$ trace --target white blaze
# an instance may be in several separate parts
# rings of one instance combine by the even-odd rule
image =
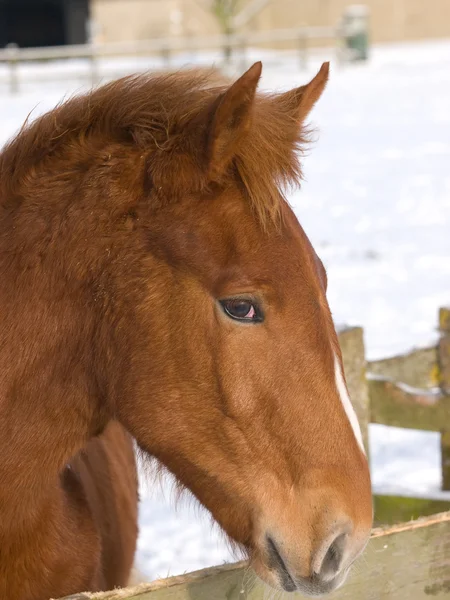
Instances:
[[[346,413],[352,427],[354,434],[359,445],[365,455],[365,451],[360,426],[354,409],[350,400],[343,376],[341,367],[337,355],[334,356],[335,368],[335,376],[337,389]]]

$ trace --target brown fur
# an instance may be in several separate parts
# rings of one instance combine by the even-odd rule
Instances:
[[[319,590],[310,567],[333,523],[350,522],[353,559],[368,534],[371,520],[370,480],[366,460],[358,447],[336,391],[332,356],[340,351],[325,296],[326,279],[322,265],[280,192],[285,186],[298,183],[301,174],[297,156],[307,136],[302,123],[327,83],[327,64],[310,84],[281,96],[255,93],[262,66],[258,63],[231,87],[216,84],[213,76],[197,73],[128,77],[71,100],[24,128],[0,155],[0,313],[2,317],[0,371],[0,597],[10,600],[42,600],[88,589],[95,591],[127,583],[136,544],[137,477],[130,433],[146,453],[162,462],[210,511],[229,536],[248,551],[259,574],[275,586],[281,582],[267,552],[264,536],[274,536],[302,590]],[[249,295],[265,307],[266,321],[259,325],[235,324],[221,312],[217,300],[238,294]]]

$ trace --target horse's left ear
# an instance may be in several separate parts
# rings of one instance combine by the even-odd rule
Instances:
[[[279,104],[284,104],[287,109],[299,124],[304,121],[323,92],[327,83],[329,74],[329,61],[323,64],[315,77],[307,84],[289,91],[278,96],[277,100]]]
[[[257,62],[223,93],[216,100],[212,109],[212,117],[208,130],[207,147],[208,173],[213,177],[223,172],[236,152],[236,146],[250,126],[251,113],[257,86],[262,70],[262,62]]]

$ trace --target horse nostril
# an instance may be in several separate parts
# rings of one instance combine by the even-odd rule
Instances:
[[[340,569],[342,562],[347,538],[347,534],[343,533],[336,537],[327,550],[324,557],[319,571],[316,575],[325,580],[331,580],[336,576]]]
[[[270,536],[267,535],[266,538],[269,561],[271,568],[277,571],[281,584],[284,590],[290,592],[295,591],[297,587],[286,566],[285,562],[280,553],[277,546]]]

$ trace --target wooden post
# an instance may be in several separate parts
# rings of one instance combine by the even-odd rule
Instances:
[[[439,312],[439,322],[440,338],[438,346],[439,378],[440,387],[444,395],[443,401],[450,406],[450,308],[446,308],[441,308]],[[441,440],[441,454],[442,476],[442,489],[446,491],[450,491],[450,423],[442,423]]]
[[[307,34],[303,32],[299,37],[298,43],[299,45],[299,65],[300,69],[306,70],[308,63],[308,39]]]
[[[18,64],[19,62],[19,46],[15,43],[9,43],[6,47],[8,51],[9,76],[10,84],[10,92],[14,95],[18,93],[19,91]]]
[[[98,66],[96,46],[93,42],[90,47],[90,76],[91,86],[94,87],[98,84],[100,79],[99,75]]]
[[[229,66],[231,64],[231,60],[233,52],[233,47],[231,41],[233,32],[231,29],[227,28],[224,35],[223,57],[225,66]]]
[[[442,479],[442,489],[445,491],[450,491],[450,426],[448,429],[441,432],[441,457]]]
[[[335,63],[338,67],[342,67],[345,61],[344,32],[344,27],[342,19],[341,22],[336,26],[335,39]]]
[[[363,338],[363,329],[359,327],[353,327],[349,328],[344,328],[339,331],[339,340],[342,352],[345,373],[348,390],[360,424],[365,447],[368,453],[368,429],[370,418],[369,397],[366,376],[366,367],[365,350]]]
[[[243,71],[247,69],[247,45],[246,36],[247,35],[243,34],[240,37],[241,42],[240,43],[240,69]]]
[[[439,355],[440,379],[440,386],[444,394],[449,395],[450,397],[450,308],[441,308],[439,312],[439,322],[440,338],[438,347]]]
[[[168,44],[164,43],[161,48],[161,55],[163,63],[165,68],[169,68],[170,66],[170,62],[171,58],[170,51]]]

